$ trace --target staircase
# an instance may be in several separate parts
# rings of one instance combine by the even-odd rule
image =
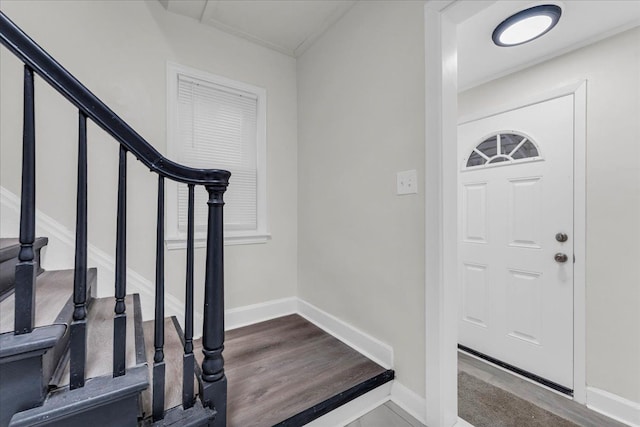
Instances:
[[[231,174],[225,170],[189,168],[166,159],[0,11],[0,42],[24,63],[24,82],[23,125],[20,226],[15,238],[0,239],[0,426],[198,426],[229,427],[301,426],[392,380],[395,372],[378,365],[298,315],[292,315],[228,331],[227,364],[222,355],[224,347],[223,198]],[[78,141],[74,269],[44,272],[40,254],[48,245],[47,237],[36,237],[36,162],[34,80],[37,75],[78,109]],[[97,271],[87,266],[87,120],[101,127],[119,146],[118,190],[114,284],[100,283],[101,294],[112,285],[112,297],[96,298]],[[127,162],[131,155],[157,176],[156,271],[153,319],[143,322],[140,295],[128,293],[126,272]],[[188,189],[186,264],[184,318],[164,317],[164,191],[167,178]],[[194,187],[202,185],[209,194],[204,288],[202,337],[194,341]],[[228,393],[226,369],[232,381]]]
[[[99,425],[116,426],[143,424],[166,425],[190,425],[206,425],[215,420],[215,412],[199,404],[185,411],[182,405],[182,388],[172,387],[166,388],[162,421],[153,423],[153,401],[148,380],[153,374],[154,342],[154,321],[142,322],[140,299],[138,294],[127,295],[124,300],[125,305],[133,310],[126,323],[126,334],[125,375],[113,378],[113,353],[104,349],[113,347],[114,334],[113,311],[113,298],[92,298],[92,290],[96,288],[97,276],[95,268],[87,270],[86,305],[87,309],[86,378],[84,387],[71,389],[69,343],[73,312],[74,270],[48,271],[38,268],[36,280],[35,301],[36,311],[33,333],[14,335],[15,290],[13,275],[3,273],[0,285],[6,292],[0,304],[0,375],[2,382],[0,397],[0,425],[23,426],[46,425],[88,425],[98,418],[105,421]],[[182,360],[183,334],[176,317],[164,319],[164,328],[167,357],[170,361]],[[17,265],[20,246],[18,239],[0,239],[0,257],[2,264]],[[166,384],[180,384],[183,377],[177,363],[172,363],[165,376]],[[189,379],[192,389],[197,380],[195,366],[191,365]],[[47,238],[37,238],[34,245],[40,251],[47,245]]]
[[[222,355],[224,338],[223,255],[223,197],[231,173],[225,170],[188,168],[164,157],[32,40],[0,11],[0,42],[24,63],[24,104],[17,107],[23,109],[22,182],[19,237],[0,240],[0,426],[134,426],[139,425],[226,426],[227,383]],[[38,75],[78,109],[78,144],[75,261],[73,270],[44,271],[41,266],[41,252],[49,241],[35,236],[36,188],[34,79]],[[118,194],[114,297],[94,298],[97,282],[96,270],[87,267],[87,120],[92,121],[112,136],[119,149]],[[145,165],[158,179],[156,254],[155,314],[152,320],[143,323],[139,295],[127,293],[126,270],[127,159],[132,156]],[[164,318],[164,191],[166,178],[189,188],[184,332],[175,318]],[[203,186],[209,194],[203,312],[202,355],[197,362],[193,350],[194,280],[194,186]]]

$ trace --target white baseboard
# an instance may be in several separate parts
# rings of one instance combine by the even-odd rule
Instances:
[[[640,427],[640,404],[603,390],[592,387],[587,387],[587,407],[590,409],[633,427]]]
[[[241,307],[225,310],[225,330],[230,330],[260,322],[296,313],[297,312],[298,300],[296,297],[290,297]]]
[[[390,369],[393,365],[393,348],[388,345],[330,314],[314,306],[303,300],[298,299],[298,313],[306,319],[375,362],[382,366],[386,369]]]
[[[43,255],[43,267],[48,270],[69,269],[74,268],[75,245],[75,233],[56,220],[39,210],[36,210],[36,235],[48,237],[49,241]],[[92,244],[88,244],[88,267],[97,267],[98,277],[98,285],[93,294],[98,297],[106,297],[114,295],[115,268],[115,261],[113,257]],[[2,218],[0,236],[5,237],[17,237],[19,230],[20,198],[5,188],[0,186],[0,202]],[[143,320],[153,319],[154,314],[154,304],[155,286],[152,282],[130,268],[127,268],[127,289],[129,293],[139,293],[141,297]],[[176,315],[181,323],[184,316],[183,305],[178,299],[171,295],[165,293],[165,314],[169,316]],[[196,312],[195,335],[201,334],[202,316]]]
[[[391,392],[391,400],[408,413],[423,424],[426,424],[426,400],[408,388],[397,381],[394,381]]]
[[[461,418],[458,418],[458,420],[454,427],[475,427],[470,423]]]

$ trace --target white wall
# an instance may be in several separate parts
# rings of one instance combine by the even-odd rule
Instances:
[[[390,2],[376,1],[358,3],[298,60],[298,75],[299,249],[299,297],[394,347],[396,378],[417,394],[424,396],[424,190],[420,187],[417,195],[396,196],[396,172],[417,168],[419,184],[424,178],[424,79],[423,2]]]
[[[297,226],[296,63],[294,59],[165,10],[157,0],[140,1],[2,1],[2,10],[82,82],[161,152],[166,154],[166,62],[171,61],[265,88],[268,96],[267,117],[269,224],[273,239],[264,245],[226,246],[226,307],[231,308],[295,295],[297,279]],[[75,229],[75,200],[77,141],[77,111],[42,81],[38,81],[36,89],[37,153],[37,207],[71,230]],[[114,251],[117,183],[117,144],[92,124],[89,130],[89,237],[91,244],[112,255]],[[154,281],[157,178],[129,156],[128,217],[128,265],[150,281]],[[17,195],[20,191],[22,81],[20,64],[6,49],[1,48],[1,161],[0,184]],[[183,300],[185,250],[166,251],[166,284],[168,292]],[[203,283],[205,249],[196,249],[196,283]],[[103,290],[113,287],[113,279],[99,283]]]
[[[587,385],[607,391],[636,402],[640,401],[640,136],[640,29],[637,28],[531,68],[464,92],[459,97],[460,117],[548,92],[547,91],[587,79],[587,276],[586,280],[587,304]]]

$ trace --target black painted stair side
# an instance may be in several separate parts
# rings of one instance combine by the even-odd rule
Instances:
[[[10,426],[15,427],[39,426],[62,427],[83,427],[93,425],[105,427],[137,426],[139,411],[138,401],[140,392],[147,386],[147,377],[146,366],[140,365],[127,371],[126,375],[114,378],[110,376],[103,376],[87,380],[83,388],[72,390],[66,388],[55,390],[51,393],[42,406],[37,408],[15,414],[11,420]]]
[[[74,270],[47,271],[37,278],[36,313],[36,328],[29,334],[14,335],[12,331],[13,294],[0,303],[3,327],[6,331],[0,334],[0,418],[0,426],[6,426],[14,413],[32,408],[42,404],[46,396],[50,381],[59,363],[67,349],[69,341],[69,326],[72,320],[73,308],[72,290]],[[87,291],[89,296],[97,281],[96,269],[89,269],[87,275]]]
[[[20,248],[20,243],[18,238],[0,238],[0,301],[7,297],[13,290],[15,281],[15,267],[18,262],[18,256]],[[35,238],[34,245],[36,269],[38,275],[44,271],[41,265],[41,251],[48,243],[48,238],[44,237]]]
[[[197,400],[194,405],[194,406],[186,410],[179,406],[166,411],[164,418],[152,424],[147,419],[141,426],[166,427],[202,427],[212,425],[216,415],[216,411],[202,406],[201,402]]]
[[[112,374],[112,345],[107,341],[113,337],[113,315],[113,297],[96,299],[89,310],[87,342],[87,379],[84,387],[71,390],[68,385],[68,358],[59,369],[63,373],[59,382],[65,384],[54,389],[49,393],[42,406],[15,414],[11,419],[9,426],[61,426],[77,427],[95,424],[98,419],[101,426],[136,426],[142,415],[140,393],[149,386],[144,339],[142,335],[142,321],[139,294],[127,295],[128,316],[127,321],[127,369],[125,375],[114,378]]]

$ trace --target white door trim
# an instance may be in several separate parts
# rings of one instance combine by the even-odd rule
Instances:
[[[425,5],[425,154],[425,331],[426,421],[430,427],[451,427],[457,423],[457,295],[456,274],[457,244],[457,224],[454,219],[457,211],[457,69],[457,25],[496,2],[488,0],[469,2],[457,0],[428,0]],[[577,152],[579,148],[577,143],[574,172],[576,177],[575,198],[576,210],[586,207],[585,179],[585,154]],[[583,319],[580,325],[576,321],[576,353],[585,354],[584,327],[585,296],[583,287],[575,296],[579,302],[574,311],[576,319]],[[575,400],[583,404],[585,395],[585,364],[582,360],[575,364]],[[576,251],[585,245],[585,216],[576,218],[574,225]],[[584,283],[584,250],[581,257],[576,257],[574,277],[577,283]],[[586,141],[586,115],[581,114],[582,119],[576,121],[576,141]],[[576,111],[579,111],[578,102],[586,106],[586,88],[576,91]]]

